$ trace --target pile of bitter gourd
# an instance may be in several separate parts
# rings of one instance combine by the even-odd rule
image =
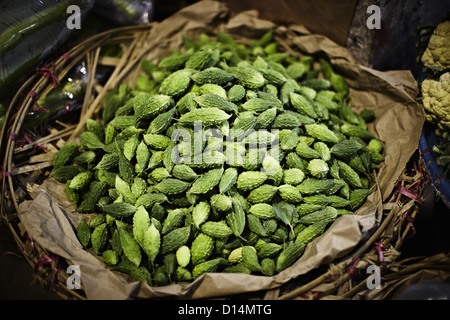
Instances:
[[[373,186],[372,175],[383,159],[383,143],[367,130],[367,123],[374,120],[374,113],[368,109],[356,114],[348,105],[348,88],[344,79],[334,72],[328,61],[310,56],[295,56],[280,50],[270,31],[246,45],[237,43],[231,36],[220,33],[213,36],[203,34],[195,41],[184,38],[184,46],[156,63],[142,59],[143,70],[134,87],[123,84],[109,93],[104,100],[102,113],[97,120],[86,120],[86,131],[81,134],[79,144],[67,143],[55,155],[52,177],[66,185],[67,194],[84,216],[77,232],[81,245],[94,250],[111,269],[124,272],[153,286],[192,280],[207,272],[232,272],[272,276],[288,267],[301,257],[307,244],[320,235],[340,215],[351,214],[364,203]]]

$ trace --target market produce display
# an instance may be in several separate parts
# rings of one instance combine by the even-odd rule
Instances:
[[[441,167],[446,179],[450,179],[450,107],[450,71],[440,76],[438,80],[426,79],[421,83],[422,95],[422,102],[427,113],[427,121],[434,125],[436,135],[439,139],[439,145],[434,145],[432,149],[436,154],[436,161],[439,167]]]
[[[449,44],[450,34],[450,21],[444,21],[431,30],[424,32],[425,35],[419,38],[425,48],[420,58],[420,62],[423,68],[423,72],[426,77],[420,85],[421,89],[421,101],[426,112],[427,121],[433,128],[438,140],[438,144],[431,146],[435,155],[436,163],[443,173],[445,179],[450,179],[450,90],[450,48]]]
[[[383,161],[383,143],[367,130],[367,123],[373,121],[374,115],[369,109],[357,114],[348,105],[348,88],[343,78],[334,72],[328,61],[310,56],[299,57],[280,50],[270,31],[259,40],[246,45],[238,43],[228,35],[219,33],[213,37],[203,33],[197,42],[184,38],[184,49],[175,51],[157,64],[143,59],[142,65],[145,75],[141,75],[133,88],[123,84],[109,93],[104,100],[102,118],[86,120],[86,131],[81,134],[79,144],[66,143],[54,157],[52,177],[66,185],[67,194],[85,216],[77,230],[79,240],[84,247],[93,249],[111,269],[121,271],[154,286],[192,280],[207,272],[235,272],[271,276],[282,271],[299,259],[310,242],[324,232],[329,225],[341,215],[354,213],[365,201],[374,186],[373,173]]]

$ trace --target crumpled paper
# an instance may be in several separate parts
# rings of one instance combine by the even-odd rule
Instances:
[[[377,226],[381,213],[378,205],[388,197],[411,156],[417,148],[425,117],[423,109],[414,99],[418,91],[414,78],[409,71],[381,72],[359,65],[347,50],[324,36],[312,34],[301,25],[279,26],[272,22],[260,19],[256,10],[248,10],[232,16],[226,5],[221,2],[205,0],[188,7],[162,22],[152,24],[148,37],[141,47],[153,47],[145,58],[156,62],[182,44],[182,36],[193,38],[200,33],[226,32],[245,42],[250,38],[258,38],[269,29],[274,29],[274,35],[286,50],[299,54],[313,54],[328,57],[336,71],[344,76],[350,85],[350,106],[356,110],[366,108],[375,111],[376,120],[370,128],[385,144],[385,161],[377,176],[379,191],[371,194],[366,203],[353,215],[340,216],[324,234],[309,244],[301,258],[290,267],[272,277],[241,274],[230,274],[220,273],[204,274],[191,283],[175,284],[156,288],[134,280],[128,276],[110,270],[103,265],[100,258],[82,248],[74,231],[79,222],[80,217],[65,195],[64,186],[50,179],[46,180],[35,193],[32,200],[23,202],[19,208],[19,218],[31,237],[46,249],[66,259],[69,264],[80,265],[82,285],[88,299],[176,298],[189,299],[201,299],[274,289],[319,267],[331,263],[355,250]],[[132,85],[140,71],[136,68],[125,80]]]

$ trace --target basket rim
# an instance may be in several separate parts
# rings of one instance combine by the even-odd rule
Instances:
[[[44,249],[36,242],[32,242],[32,249],[36,250],[40,252],[40,256],[34,256],[31,252],[27,252],[26,249],[28,239],[20,235],[22,231],[12,225],[11,221],[17,218],[17,212],[19,203],[14,195],[13,176],[11,174],[11,162],[14,155],[15,143],[13,136],[19,134],[21,124],[25,116],[35,101],[35,97],[43,96],[50,91],[54,87],[50,78],[44,75],[39,75],[34,72],[20,87],[14,95],[10,102],[5,115],[5,119],[0,131],[0,152],[4,155],[2,165],[2,173],[1,186],[2,194],[0,198],[0,215],[2,220],[10,231],[13,237],[24,257],[34,270],[39,261],[43,257],[47,257],[51,254]],[[153,22],[139,25],[115,28],[92,36],[76,44],[69,50],[60,57],[43,67],[54,68],[53,72],[58,74],[58,80],[61,81],[67,73],[77,65],[81,60],[85,59],[88,53],[95,48],[105,44],[121,42],[125,40],[132,41],[135,37],[129,35],[138,32],[142,33],[153,26]],[[83,295],[69,289],[65,285],[65,281],[58,278],[59,285],[54,284],[53,288],[60,297],[67,298],[86,299]],[[6,203],[11,201],[14,208],[14,213],[8,215],[6,211]],[[6,200],[6,192],[9,191],[10,198]],[[63,137],[67,136],[68,132],[63,132]],[[37,272],[35,277],[39,278],[40,276]],[[29,148],[35,144],[28,144]]]

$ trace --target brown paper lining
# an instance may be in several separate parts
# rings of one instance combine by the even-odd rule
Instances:
[[[228,274],[216,273],[203,275],[191,283],[154,287],[132,280],[127,276],[111,271],[90,253],[82,249],[73,230],[80,220],[66,197],[62,185],[50,180],[45,181],[33,196],[34,200],[23,202],[19,208],[19,218],[31,237],[45,248],[66,259],[69,264],[80,265],[82,284],[88,299],[166,298],[203,299],[273,289],[322,265],[330,263],[354,250],[380,220],[380,202],[388,197],[407,162],[417,148],[421,130],[425,117],[421,106],[413,100],[418,91],[414,79],[409,71],[381,72],[357,65],[349,52],[324,36],[311,34],[302,25],[278,26],[271,22],[259,19],[255,9],[232,16],[224,3],[212,1],[202,1],[192,6],[187,7],[163,22],[154,24],[144,42],[139,45],[143,48],[152,48],[145,58],[156,62],[174,49],[181,46],[182,36],[193,37],[202,32],[212,34],[218,31],[227,32],[243,40],[248,37],[258,38],[270,28],[274,28],[277,40],[287,49],[298,54],[316,54],[328,56],[333,63],[336,70],[345,76],[351,87],[351,107],[356,109],[367,108],[375,111],[377,118],[372,128],[373,132],[385,142],[386,160],[378,175],[380,194],[376,192],[369,196],[367,203],[353,216],[343,216],[337,219],[323,235],[308,245],[303,256],[292,266],[272,277],[238,274]],[[140,70],[136,69],[124,80],[133,84]]]

